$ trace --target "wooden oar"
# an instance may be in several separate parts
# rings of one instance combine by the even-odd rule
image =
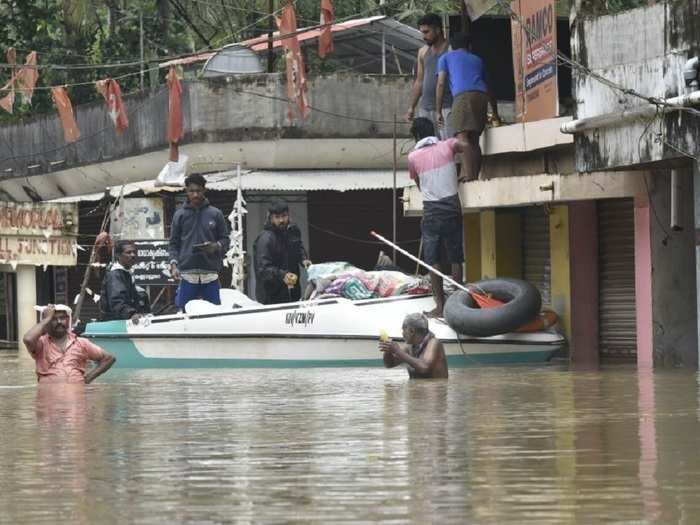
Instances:
[[[429,265],[398,246],[374,231],[370,231],[371,235],[378,239],[415,262],[429,271],[439,276],[444,280],[456,287],[470,294],[481,308],[492,308],[502,306],[503,302],[475,291],[473,287],[467,287],[455,281],[435,268]]]

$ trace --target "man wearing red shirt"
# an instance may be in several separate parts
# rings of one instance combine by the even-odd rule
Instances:
[[[23,337],[23,341],[29,352],[36,362],[37,379],[39,383],[90,383],[110,368],[116,360],[113,356],[85,338],[78,337],[70,331],[70,308],[63,306],[48,305],[43,313],[42,320],[30,329]],[[95,361],[97,365],[86,373],[87,361]]]

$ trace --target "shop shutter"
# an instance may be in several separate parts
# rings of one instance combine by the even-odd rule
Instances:
[[[635,265],[634,254],[634,224],[633,201],[629,199],[614,199],[598,201],[599,271],[599,317],[600,351],[602,357],[634,357],[636,353]]]
[[[523,278],[537,287],[541,293],[543,305],[551,305],[551,273],[549,227],[549,215],[544,207],[536,206],[524,208],[522,220],[523,236]]]

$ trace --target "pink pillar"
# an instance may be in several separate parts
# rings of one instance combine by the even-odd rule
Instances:
[[[596,368],[599,364],[599,329],[598,250],[597,209],[595,201],[577,201],[569,204],[569,237],[571,296],[571,333],[570,350],[571,362],[578,368]]]
[[[637,339],[637,358],[638,368],[652,368],[653,364],[652,281],[650,210],[647,196],[637,196],[634,203],[635,245],[635,287],[636,309]]]

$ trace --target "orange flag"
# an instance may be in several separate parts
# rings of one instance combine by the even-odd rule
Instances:
[[[59,86],[60,87],[52,87],[51,92],[54,103],[56,105],[64,132],[64,137],[66,142],[71,143],[77,141],[80,137],[80,131],[75,120],[71,102],[64,88]]]
[[[331,0],[321,0],[321,9],[320,24],[326,26],[321,28],[321,33],[319,37],[319,56],[324,59],[326,55],[333,53],[334,49],[331,27],[334,21],[334,9]]]
[[[2,89],[2,91],[9,90],[8,94],[0,100],[0,106],[6,111],[11,114],[13,113],[13,107],[15,99],[15,87],[16,75],[14,67],[11,67],[11,79]],[[8,50],[6,54],[7,58],[7,62],[10,66],[14,66],[16,62],[16,53],[15,49],[11,47]]]
[[[176,73],[175,67],[171,65],[168,75],[166,77],[169,89],[169,114],[167,132],[168,142],[177,144],[184,135],[183,122],[183,117],[181,103],[181,98],[182,90],[181,85]]]
[[[24,102],[30,104],[33,94],[34,88],[38,79],[39,75],[37,67],[37,51],[32,51],[27,57],[25,61],[25,66],[21,68],[17,75],[17,81],[20,86],[20,91]]]
[[[122,133],[129,125],[128,119],[122,99],[121,89],[118,83],[112,79],[106,79],[96,82],[96,88],[99,93],[103,95],[107,103],[107,111],[116,129],[117,133]]]
[[[306,84],[304,63],[300,47],[296,33],[297,29],[297,25],[295,11],[292,3],[288,3],[284,9],[281,17],[276,19],[280,34],[289,36],[282,39],[282,45],[285,49],[287,85],[287,95],[290,102],[290,107],[288,113],[291,122],[295,116],[292,107],[292,101],[296,103],[300,117],[303,121],[310,113],[306,98],[307,85]]]

